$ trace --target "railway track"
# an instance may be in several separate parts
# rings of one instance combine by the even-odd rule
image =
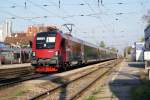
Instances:
[[[90,87],[98,80],[100,79],[111,71],[111,68],[112,70],[114,66],[120,62],[122,61],[120,60],[114,60],[112,61],[108,61],[107,63],[99,65],[101,67],[98,67],[98,68],[76,78],[71,80],[67,80],[59,82],[57,83],[60,84],[56,87],[52,89],[48,89],[48,90],[41,93],[35,96],[29,98],[29,100],[44,99],[57,99],[55,100],[60,99],[73,100],[81,96],[82,94],[83,93]]]
[[[0,69],[0,79],[3,79],[6,78],[4,79],[9,78],[13,78],[18,77],[23,75],[28,74],[33,72],[33,70],[31,66],[26,66],[26,67],[12,68],[5,69],[7,68],[4,69]]]
[[[29,80],[43,77],[48,76],[46,74],[42,74],[32,73],[27,73],[29,74],[24,74],[19,77],[4,79],[0,79],[0,90],[2,90],[2,89],[10,87],[18,84],[25,81]]]
[[[32,72],[34,71],[30,69],[29,71],[29,68],[22,69],[20,70],[19,68],[19,70],[15,68],[13,70],[9,70],[5,69],[5,71],[1,71],[0,73],[0,77],[4,77],[2,78],[0,78],[0,90],[6,88],[13,86],[25,81],[35,79],[45,77],[49,75],[45,74],[39,74]],[[79,71],[74,73],[69,74],[69,76],[74,76],[74,74],[77,74],[82,72],[83,71]],[[92,68],[87,68],[89,69],[85,69],[88,70],[92,70]],[[55,79],[54,77],[53,79]],[[56,78],[57,80],[57,77]]]
[[[4,69],[0,70],[0,90],[6,88],[10,87],[25,81],[35,79],[45,77],[49,75],[47,74],[40,74],[34,73],[33,69],[31,68],[33,67],[26,67],[28,66],[24,67],[18,68]],[[69,74],[69,76],[74,76],[74,74],[77,74],[83,72],[81,71],[77,71],[79,72]],[[85,69],[87,70],[91,70],[93,68],[87,68],[89,69]],[[86,64],[88,65],[84,65],[87,66],[92,64]]]

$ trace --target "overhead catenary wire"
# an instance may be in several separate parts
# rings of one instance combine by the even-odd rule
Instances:
[[[127,2],[121,2],[109,3],[105,3],[105,5],[129,5],[138,4],[143,5],[144,3],[143,2],[145,1],[147,3],[150,2],[150,1],[147,0],[142,1],[144,0],[142,0],[139,2],[135,2],[133,1],[129,3]],[[24,8],[26,7],[24,6],[29,7],[29,5],[27,5],[27,0],[25,0],[23,4],[22,5],[20,4],[16,4],[18,5],[14,4],[11,6],[2,6],[1,4],[0,8],[15,8],[20,7]],[[55,2],[52,1],[48,1],[51,3],[49,4],[39,4],[37,5],[43,7],[46,6],[55,6],[59,7],[60,6],[53,3]],[[83,3],[73,4],[69,4],[63,3],[63,6],[77,6],[86,5]],[[93,6],[98,6],[99,3],[99,6],[104,6],[104,4],[103,0],[97,0],[100,2],[97,4],[89,4]]]
[[[114,32],[114,23],[112,23],[112,25],[110,23],[108,23],[109,25],[106,26],[112,26],[112,32]],[[104,7],[104,2],[103,1],[101,1],[101,4],[102,4],[103,8],[106,8]],[[100,11],[101,11],[100,7],[98,7],[98,10],[100,14]],[[109,16],[106,14],[103,13],[103,15]],[[105,25],[104,23],[103,20],[102,21],[103,24]],[[122,13],[118,13],[118,14],[122,14]],[[111,16],[115,14],[111,14]],[[105,20],[105,23],[106,23],[106,20]],[[111,31],[111,28],[110,31]],[[108,19],[110,19],[108,18]],[[101,16],[100,16],[101,17]],[[102,19],[102,18],[101,18]]]
[[[105,29],[109,31],[111,31],[109,29],[105,24],[102,19],[100,15],[97,16],[97,17],[100,23],[100,25],[101,23],[104,29],[105,31]],[[95,11],[89,3],[85,0],[82,0],[86,3],[84,4],[88,4],[87,5],[92,12],[96,12]],[[100,12],[99,11],[99,13],[100,13]]]
[[[68,14],[63,8],[62,6],[61,9],[57,9],[60,10],[65,14],[68,16],[64,16],[63,19],[69,18],[77,16],[82,16],[80,15],[68,15]],[[78,28],[78,31],[82,33],[81,29],[75,25],[74,26],[77,30]],[[51,2],[51,3],[55,5],[56,9],[57,8],[57,4],[53,2]],[[73,20],[71,19],[71,21],[75,21]],[[76,19],[75,22],[77,22]],[[49,2],[51,1],[47,1]]]
[[[35,3],[30,0],[26,0],[35,6],[42,9],[44,11],[52,14],[59,18],[60,18],[64,21],[67,21],[63,19],[63,17],[57,14],[56,14],[53,12],[41,6],[36,3]]]
[[[28,1],[33,4],[33,5],[42,9],[47,12],[51,12],[50,11],[43,7],[42,7],[35,3],[29,0],[26,1]],[[63,17],[58,15],[54,13],[51,13],[57,16],[59,18],[66,22],[67,22],[67,20],[63,18]]]
[[[26,6],[27,8],[26,9],[30,6],[32,7],[33,4],[35,6],[40,8],[41,9],[42,9],[47,12],[51,12],[49,11],[54,12],[48,9],[46,11],[46,7],[49,6],[57,6],[58,8],[58,5],[53,3],[51,4],[38,4],[33,1],[29,0],[25,0],[25,2],[23,3],[22,7],[26,8],[25,7],[25,3],[26,1]],[[67,18],[70,18],[72,21],[72,18],[70,17],[83,16],[96,17],[98,19],[102,22],[102,25],[104,23],[105,24],[102,18],[99,17],[101,17],[100,14],[100,13],[96,15],[97,14],[93,15],[88,14],[90,15],[86,14],[88,15],[84,14],[74,15],[70,15],[66,14],[66,16],[60,16],[60,15],[55,13],[55,16],[52,17],[57,17],[61,19],[65,22],[69,21],[68,20]],[[19,18],[21,19],[21,18],[25,20],[33,20],[36,19],[34,20],[38,19],[42,18],[40,19],[44,18],[42,19],[46,18],[50,18],[52,16],[46,15],[41,16],[43,15],[38,15],[40,16],[26,17],[19,17],[21,16],[15,18]],[[63,6],[66,6],[65,3],[61,3],[62,5],[60,10],[64,9],[63,8]],[[87,5],[95,11],[96,10],[92,8],[91,4],[87,3],[89,4],[86,4]],[[107,30],[108,30],[108,29],[107,25],[103,25],[103,27]],[[20,6],[18,4],[14,4],[14,8]],[[85,3],[79,3],[79,6],[84,5],[85,5]],[[32,5],[28,5],[28,3],[32,4]],[[61,0],[60,0],[61,2],[63,1]],[[126,14],[125,12],[124,14]],[[12,17],[14,18],[16,17]],[[32,2],[29,2],[30,1]]]
[[[0,9],[1,13],[4,13],[11,16],[10,17],[8,17],[6,19],[9,19],[9,20],[22,19],[22,20],[26,20],[32,22],[32,23],[35,23],[35,21],[26,18],[22,16],[24,16],[17,15],[13,13],[3,9]],[[11,9],[17,8],[16,7],[23,7],[24,6],[18,5],[19,4],[13,3],[13,6],[10,6]],[[34,12],[31,13],[34,14]],[[7,1],[8,2],[8,1]],[[10,2],[10,1],[9,2]],[[11,3],[10,3],[11,4]]]

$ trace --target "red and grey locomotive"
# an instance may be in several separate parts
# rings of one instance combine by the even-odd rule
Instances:
[[[109,59],[113,59],[116,58],[116,53],[110,51],[99,47],[81,40],[74,37],[69,34],[63,34],[61,31],[57,30],[52,30],[54,31],[50,31],[37,33],[32,42],[32,59],[31,63],[35,68],[36,71],[41,72],[49,72],[69,69],[70,67],[74,65],[78,65],[95,62],[98,61]]]

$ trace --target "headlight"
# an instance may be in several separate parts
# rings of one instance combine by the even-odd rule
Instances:
[[[56,51],[55,54],[56,57],[58,55],[58,51]]]
[[[32,56],[35,56],[36,53],[34,52],[32,52]]]

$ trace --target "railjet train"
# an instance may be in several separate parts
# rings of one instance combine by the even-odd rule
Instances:
[[[94,45],[84,41],[76,38],[69,34],[64,34],[60,31],[56,29],[57,30],[52,30],[50,31],[37,33],[32,42],[32,59],[31,63],[34,67],[37,72],[51,72],[63,70],[67,70],[75,65],[79,65],[96,62],[100,61],[113,59],[117,58],[117,53]]]

